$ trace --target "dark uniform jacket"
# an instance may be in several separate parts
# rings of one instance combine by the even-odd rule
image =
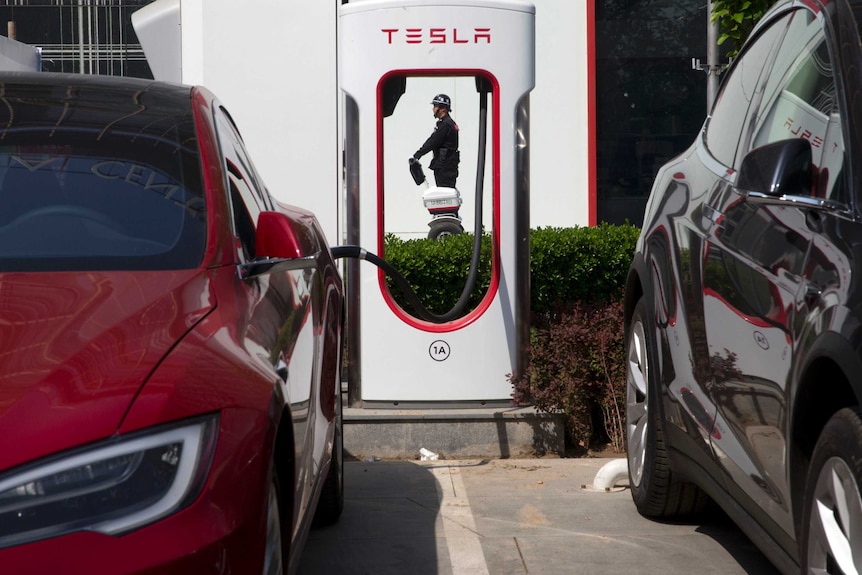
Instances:
[[[419,150],[415,151],[414,158],[418,159],[433,150],[433,158],[429,166],[431,170],[446,169],[456,169],[460,160],[458,146],[459,127],[448,113],[447,115],[437,121],[434,131]]]

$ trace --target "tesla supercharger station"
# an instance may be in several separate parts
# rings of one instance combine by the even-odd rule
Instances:
[[[421,198],[410,178],[407,160],[432,131],[434,123],[430,102],[435,93],[447,93],[453,100],[453,114],[460,127],[461,170],[457,185],[463,199],[463,215],[479,203],[484,208],[464,217],[464,229],[473,230],[477,217],[491,241],[491,282],[479,305],[456,318],[440,323],[422,319],[403,309],[392,296],[383,272],[369,263],[350,259],[347,265],[350,402],[365,407],[419,407],[508,404],[513,389],[507,375],[521,371],[529,333],[529,93],[534,85],[534,5],[510,0],[360,0],[339,7],[339,77],[344,100],[345,243],[360,246],[385,258],[384,238],[387,233],[397,233],[400,227],[385,208],[404,202],[416,202],[417,217],[424,217]],[[428,132],[408,133],[406,128],[419,114],[428,119]],[[484,199],[477,203],[472,182]]]

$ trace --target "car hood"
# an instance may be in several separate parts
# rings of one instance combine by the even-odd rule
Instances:
[[[143,383],[167,352],[215,305],[206,270],[200,270],[132,272],[0,273],[0,436],[4,441],[0,454],[0,470],[113,435]]]

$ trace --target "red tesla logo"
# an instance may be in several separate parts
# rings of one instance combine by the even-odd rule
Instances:
[[[491,43],[491,28],[475,28],[466,32],[457,28],[409,28],[403,29],[391,28],[380,30],[386,35],[387,43],[391,44],[402,41],[408,44],[468,44]]]

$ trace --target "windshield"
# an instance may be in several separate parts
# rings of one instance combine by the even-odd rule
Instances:
[[[206,241],[206,216],[197,147],[192,117],[171,117],[168,126],[149,131],[138,121],[133,130],[121,121],[111,125],[82,122],[48,127],[42,121],[12,116],[11,129],[2,130],[4,119],[0,117],[0,271],[144,270],[192,268],[201,264]],[[149,118],[167,119],[159,112]]]

